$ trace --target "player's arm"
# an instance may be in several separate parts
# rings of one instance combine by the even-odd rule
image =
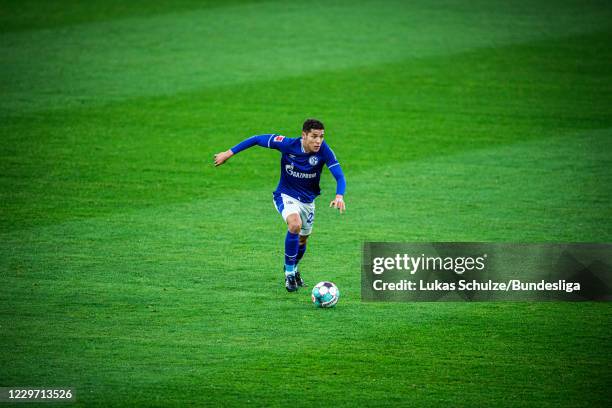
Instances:
[[[346,205],[344,201],[344,196],[346,188],[346,180],[340,165],[332,149],[324,142],[322,146],[322,153],[324,157],[326,165],[336,180],[337,185],[335,198],[330,203],[330,207],[337,208],[342,214],[346,209]]]
[[[342,214],[346,209],[346,205],[344,201],[344,196],[346,188],[346,180],[340,165],[337,161],[336,163],[328,167],[330,171],[336,180],[337,186],[335,199],[330,202],[330,207],[337,208]]]
[[[257,145],[264,147],[271,147],[270,144],[271,140],[277,135],[274,134],[266,134],[249,137],[251,138],[246,139],[230,149],[216,154],[214,156],[214,160],[215,166],[223,165],[229,158],[238,153],[244,150]]]

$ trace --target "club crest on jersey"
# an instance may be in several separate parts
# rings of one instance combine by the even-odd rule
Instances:
[[[274,139],[275,142],[282,142],[284,140],[285,136],[279,135],[277,136],[275,136]]]
[[[313,166],[317,165],[317,164],[319,160],[317,156],[311,156],[309,159],[309,164]]]

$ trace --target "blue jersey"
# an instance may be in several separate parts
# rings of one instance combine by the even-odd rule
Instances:
[[[235,154],[256,144],[260,146],[278,150],[282,153],[280,165],[280,179],[274,194],[285,194],[305,203],[311,203],[320,193],[320,177],[324,164],[328,167],[338,182],[337,194],[344,194],[345,182],[340,165],[336,158],[334,153],[324,140],[318,152],[306,153],[302,145],[302,138],[290,138],[275,134],[268,134],[252,137],[242,142],[231,149]]]

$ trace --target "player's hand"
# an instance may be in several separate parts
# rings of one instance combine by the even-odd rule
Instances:
[[[214,155],[214,160],[215,166],[219,166],[226,162],[234,153],[230,150],[218,153]]]
[[[346,206],[342,195],[336,195],[335,199],[331,201],[330,206],[330,207],[338,209],[340,213],[342,213],[346,210]]]

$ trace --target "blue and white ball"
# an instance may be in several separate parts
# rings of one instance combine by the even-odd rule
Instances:
[[[330,308],[335,306],[339,299],[340,293],[337,287],[334,283],[326,281],[317,283],[312,291],[312,301],[316,307],[326,308]]]

